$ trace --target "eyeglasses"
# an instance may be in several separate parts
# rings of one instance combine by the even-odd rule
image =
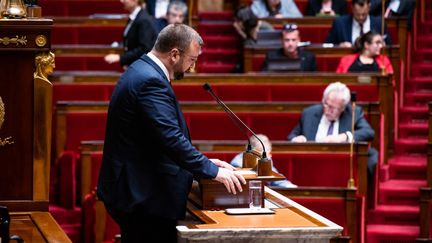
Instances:
[[[285,24],[283,27],[283,30],[286,31],[291,31],[298,30],[298,25],[294,23],[287,23],[289,24]]]
[[[339,111],[343,109],[342,107],[338,107],[329,105],[327,102],[324,102],[323,104],[324,108],[325,108],[329,110],[335,111]]]

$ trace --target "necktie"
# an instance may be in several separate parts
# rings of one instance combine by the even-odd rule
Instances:
[[[130,18],[128,18],[127,24],[124,30],[123,35],[123,36],[127,36],[127,34],[131,26],[132,22]]]
[[[364,33],[363,28],[363,24],[361,24],[363,23],[359,24],[360,28],[360,38]]]
[[[331,121],[330,125],[327,132],[327,136],[334,134],[333,133],[334,121]]]

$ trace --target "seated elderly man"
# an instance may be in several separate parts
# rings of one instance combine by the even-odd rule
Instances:
[[[296,23],[285,24],[282,30],[281,38],[282,44],[282,48],[268,52],[262,67],[262,71],[284,72],[291,71],[317,71],[315,55],[312,53],[306,51],[299,47],[300,39],[300,32]]]
[[[352,108],[349,104],[351,96],[350,91],[345,84],[338,82],[334,82],[327,86],[323,94],[322,103],[311,106],[305,109],[302,114],[299,122],[296,127],[292,130],[288,136],[288,140],[295,142],[305,142],[310,141],[338,143],[356,141],[372,141],[374,137],[374,131],[365,118],[361,107],[356,106],[354,124],[354,134],[352,130]],[[368,152],[368,175],[372,175],[378,159],[378,153],[376,149],[370,148]]]

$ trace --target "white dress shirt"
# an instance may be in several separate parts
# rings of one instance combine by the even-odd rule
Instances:
[[[133,22],[136,18],[138,14],[141,9],[140,5],[139,7],[138,5],[129,15],[129,21],[127,25],[124,30],[123,36],[126,36]]]
[[[354,19],[353,18],[352,29],[352,44],[354,44],[356,39],[360,36],[360,24]],[[370,16],[368,16],[363,24],[363,34],[364,34],[370,31]]]
[[[170,0],[157,0],[155,6],[155,18],[164,18],[166,17],[169,1]]]
[[[165,66],[155,55],[150,52],[146,54],[148,55],[147,56],[159,66],[162,70],[167,78],[168,81],[170,81],[168,69]]]

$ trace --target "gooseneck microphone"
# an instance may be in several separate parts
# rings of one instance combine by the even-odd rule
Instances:
[[[248,144],[247,151],[251,151],[251,143],[249,138],[247,134],[244,129],[245,128],[259,141],[262,146],[263,151],[262,154],[262,159],[266,159],[267,158],[265,146],[264,145],[260,138],[240,119],[221,99],[214,93],[210,85],[211,84],[206,83],[202,86],[204,90],[210,93],[210,94],[221,107],[222,107],[229,117],[236,125],[247,138],[248,140]],[[242,124],[243,128],[239,125]]]

